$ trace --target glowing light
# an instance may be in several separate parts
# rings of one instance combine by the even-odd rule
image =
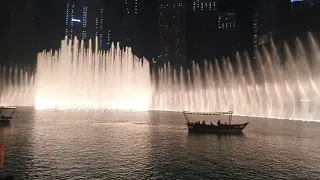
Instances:
[[[74,19],[73,17],[72,21],[75,22],[81,22],[81,20],[79,19]]]
[[[202,66],[193,62],[188,70],[172,68],[170,64],[166,64],[160,69],[154,69],[151,76],[148,61],[141,60],[132,55],[130,48],[122,49],[113,45],[108,52],[85,50],[83,45],[77,41],[71,42],[67,40],[62,41],[59,53],[49,52],[38,53],[37,70],[35,79],[24,70],[18,70],[18,68],[0,68],[0,77],[10,77],[6,80],[0,79],[1,94],[2,104],[15,105],[35,105],[37,110],[47,110],[51,109],[60,110],[87,111],[114,110],[137,111],[155,110],[162,111],[187,111],[210,112],[234,110],[235,114],[242,116],[284,119],[317,121],[314,119],[320,119],[320,113],[317,109],[320,105],[320,73],[318,69],[320,62],[319,48],[314,38],[310,34],[310,57],[306,52],[301,42],[297,39],[297,44],[294,50],[285,45],[286,59],[281,60],[271,40],[269,50],[265,49],[261,52],[257,52],[255,63],[257,71],[253,71],[250,57],[237,55],[235,65],[228,59],[224,59],[221,64],[217,62],[204,61]],[[292,56],[299,53],[298,57]]]
[[[38,55],[37,73],[36,78],[37,83],[36,92],[37,96],[36,103],[36,110],[46,110],[50,109],[59,110],[92,110],[119,109],[129,111],[147,111],[151,103],[152,91],[149,65],[148,61],[142,60],[132,55],[130,48],[120,50],[119,43],[116,48],[113,44],[109,51],[101,53],[97,51],[95,53],[90,50],[85,50],[84,44],[79,45],[79,41],[77,39],[72,43],[66,39],[62,43],[60,53],[54,54],[51,52],[43,52]],[[79,54],[86,54],[83,56],[79,56],[78,60],[74,62],[74,58]],[[49,63],[53,66],[48,66]]]

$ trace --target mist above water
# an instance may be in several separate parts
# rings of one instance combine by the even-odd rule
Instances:
[[[294,50],[285,44],[285,56],[280,58],[276,48],[272,42],[269,49],[263,47],[261,51],[256,53],[256,59],[251,59],[247,56],[241,57],[237,54],[235,63],[228,58],[222,60],[206,61],[200,64],[194,63],[188,70],[184,68],[174,69],[167,63],[163,68],[150,71],[149,61],[139,59],[132,54],[130,48],[120,49],[118,44],[106,52],[97,50],[92,51],[91,41],[88,49],[84,48],[83,42],[76,41],[72,42],[66,39],[62,41],[60,50],[55,52],[43,52],[38,54],[37,72],[34,77],[28,72],[23,69],[1,67],[0,73],[5,74],[2,78],[1,83],[2,99],[1,104],[8,105],[25,105],[34,106],[39,110],[131,110],[142,111],[146,110],[179,111],[183,110],[204,112],[211,111],[226,111],[233,110],[236,115],[257,116],[273,118],[300,119],[307,119],[311,120],[320,119],[320,115],[318,111],[320,104],[320,75],[318,71],[320,63],[320,49],[310,33],[308,47],[302,44],[300,40],[296,39],[296,46]]]

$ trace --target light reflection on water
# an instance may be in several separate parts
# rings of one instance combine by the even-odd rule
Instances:
[[[315,122],[308,122],[268,119],[249,119],[251,122],[242,135],[234,136],[201,135],[189,134],[185,125],[185,121],[180,113],[169,112],[165,113],[158,112],[112,113],[39,112],[24,108],[18,110],[15,118],[9,127],[0,128],[0,142],[5,144],[6,158],[5,168],[0,170],[1,174],[12,174],[18,179],[209,179],[218,178],[229,179],[233,178],[244,179],[295,179],[299,178],[306,179],[315,179],[320,176],[320,142],[318,138],[320,134],[320,124]],[[243,122],[245,117],[235,117],[235,121]]]

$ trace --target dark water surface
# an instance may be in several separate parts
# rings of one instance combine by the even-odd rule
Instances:
[[[269,119],[248,119],[250,123],[242,135],[232,136],[204,135],[197,135],[189,134],[182,114],[169,112],[113,113],[43,112],[34,111],[29,108],[22,108],[17,110],[15,117],[10,126],[0,128],[0,143],[5,144],[5,167],[0,170],[0,175],[8,174],[13,175],[18,179],[170,179],[320,179],[320,123]],[[244,117],[234,117],[236,122],[244,122]]]

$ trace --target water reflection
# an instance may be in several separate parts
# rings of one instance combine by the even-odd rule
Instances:
[[[34,143],[33,138],[34,130],[32,125],[34,118],[34,112],[24,108],[22,109],[18,108],[13,116],[13,120],[10,123],[10,125],[0,127],[0,143],[4,144],[5,148],[5,165],[3,169],[0,169],[0,175],[16,174],[20,174],[21,179],[29,179],[30,177],[27,172],[31,171],[34,165],[32,160],[35,159],[34,154],[34,150],[33,146],[35,142]]]
[[[243,134],[235,135],[195,134],[189,133],[181,113],[163,113],[159,112],[131,113],[105,113],[99,112],[95,113],[67,112],[36,112],[29,110],[19,109],[16,118],[8,128],[0,127],[0,142],[6,145],[6,167],[0,170],[1,174],[12,174],[18,179],[153,179],[254,179],[258,178],[265,179],[272,179],[283,177],[290,179],[315,179],[320,176],[320,144],[318,140],[320,124],[307,122],[285,121],[262,119],[250,119],[250,124],[245,130]],[[234,121],[241,121],[243,117]]]
[[[236,133],[232,134],[228,133],[216,133],[218,134],[210,133],[202,133],[188,132],[189,139],[190,138],[218,138],[216,139],[226,138],[243,137],[245,137],[245,133],[241,132],[242,133]]]

